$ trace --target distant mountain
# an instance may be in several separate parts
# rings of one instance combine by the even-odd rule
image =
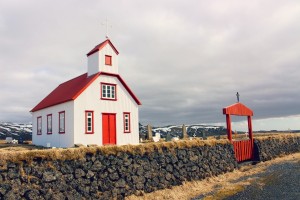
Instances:
[[[227,131],[226,127],[220,126],[207,125],[199,124],[195,124],[193,125],[185,125],[187,130],[187,134],[191,137],[204,137],[213,136],[226,135]],[[156,127],[152,127],[152,133],[154,137],[156,133],[160,133],[161,137],[162,138],[166,138],[167,134],[169,134],[173,137],[177,137],[181,138],[182,136],[182,125],[167,125],[169,126]],[[140,138],[145,139],[147,135],[147,126],[140,124],[139,123],[140,134]]]
[[[0,122],[0,140],[5,140],[6,137],[11,137],[14,139],[18,140],[20,139],[24,141],[27,140],[32,140],[32,124],[24,124],[5,122]]]
[[[5,122],[0,122],[0,140],[4,140],[7,137],[12,137],[13,139],[32,140],[32,123],[25,124]],[[192,125],[186,125],[187,133],[190,137],[206,137],[211,136],[226,135],[226,128],[222,126],[217,126],[198,124]],[[152,127],[152,133],[154,137],[156,133],[160,133],[161,138],[166,138],[167,134],[170,134],[171,137],[177,137],[182,138],[182,125],[167,125],[169,126],[156,127]],[[140,138],[145,139],[147,134],[147,126],[140,124],[139,125]]]

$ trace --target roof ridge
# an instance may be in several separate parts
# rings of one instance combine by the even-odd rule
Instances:
[[[72,79],[60,84],[34,107],[30,112],[38,111],[39,110],[49,107],[63,103],[74,100],[91,84],[101,75],[108,76],[116,77],[125,88],[127,91],[138,105],[141,105],[141,103],[124,81],[119,74],[115,74],[103,72],[99,72],[89,76],[85,75],[88,73],[85,73]]]

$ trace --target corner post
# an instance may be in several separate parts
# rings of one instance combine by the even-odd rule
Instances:
[[[227,135],[230,142],[232,141],[232,136],[231,123],[231,119],[229,114],[226,114],[226,118],[227,130]]]

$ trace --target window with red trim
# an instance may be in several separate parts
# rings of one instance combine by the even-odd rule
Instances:
[[[130,117],[130,113],[128,112],[124,112],[123,115],[124,129],[124,133],[130,133],[131,131]]]
[[[40,116],[38,117],[37,118],[37,135],[42,135],[42,117]]]
[[[59,111],[59,133],[65,133],[65,111],[61,111],[60,113]]]
[[[105,55],[105,65],[110,65],[111,67],[112,63],[112,56],[109,55]]]
[[[47,117],[47,134],[52,134],[52,114],[48,114]]]
[[[116,84],[102,83],[101,84],[101,99],[110,100],[116,100]]]
[[[92,111],[85,111],[85,124],[86,122],[85,128],[86,134],[93,134],[94,132],[94,112]]]

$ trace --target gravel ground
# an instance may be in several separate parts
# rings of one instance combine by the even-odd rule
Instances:
[[[230,197],[226,198],[226,200],[262,200],[275,200],[273,199],[300,200],[300,161],[296,162],[288,162],[275,164],[271,166],[270,165],[265,172],[254,175],[259,177],[254,183],[247,187],[242,191]]]

